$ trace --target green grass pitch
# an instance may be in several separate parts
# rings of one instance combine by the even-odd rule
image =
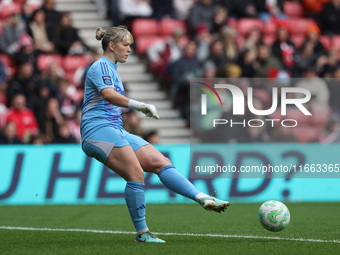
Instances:
[[[151,254],[268,254],[340,254],[340,203],[286,203],[291,213],[291,222],[287,229],[277,233],[273,233],[263,229],[258,220],[257,211],[261,203],[245,204],[233,203],[226,212],[220,214],[206,211],[196,204],[181,204],[147,205],[147,222],[151,231],[158,232],[158,236],[166,240],[167,244],[157,244],[135,243],[134,239],[135,235],[131,233],[118,234],[71,231],[64,231],[68,229],[100,230],[133,232],[134,229],[125,205],[106,205],[20,206],[0,206],[0,226],[59,229],[63,231],[13,230],[0,228],[0,254],[45,254]],[[202,234],[197,236],[191,235],[177,235],[181,233]],[[205,235],[207,234],[224,235],[219,237]]]

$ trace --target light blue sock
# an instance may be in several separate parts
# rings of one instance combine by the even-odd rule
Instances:
[[[134,225],[137,231],[144,230],[142,229],[147,229],[147,226],[145,220],[145,201],[144,184],[140,182],[132,181],[128,181],[126,185],[125,192],[125,198],[128,209]]]
[[[161,181],[166,187],[175,192],[179,194],[194,200],[197,194],[200,193],[192,183],[190,182],[175,169],[172,165],[169,165],[165,167],[158,173],[158,175]]]

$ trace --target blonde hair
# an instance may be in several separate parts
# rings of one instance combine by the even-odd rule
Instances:
[[[96,39],[98,40],[102,40],[102,48],[105,52],[108,46],[109,42],[114,42],[112,43],[116,44],[123,41],[124,42],[129,42],[131,45],[134,41],[132,35],[125,26],[118,26],[116,27],[112,27],[108,28],[105,32],[100,26],[96,30]]]

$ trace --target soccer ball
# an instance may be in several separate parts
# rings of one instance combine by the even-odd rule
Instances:
[[[271,200],[270,201],[264,202],[260,207],[258,212],[259,220],[262,226],[266,229],[270,231],[277,232],[282,230],[285,229],[288,225],[290,221],[290,214],[289,210],[286,206],[286,205],[279,201]]]

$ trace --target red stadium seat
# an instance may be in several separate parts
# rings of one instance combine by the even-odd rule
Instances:
[[[7,78],[11,78],[14,75],[15,71],[16,68],[14,64],[13,59],[11,59],[8,55],[4,54],[0,54],[0,59],[3,64],[4,65],[7,76]]]
[[[89,59],[84,55],[68,55],[64,57],[63,62],[63,68],[65,71],[66,72],[73,72],[79,67],[84,67],[88,65],[89,63]]]
[[[12,3],[11,4],[7,4],[3,5],[2,6],[0,10],[0,19],[5,19],[11,14],[16,13],[14,14],[20,13],[21,9],[21,5],[20,4]]]
[[[38,57],[37,62],[37,66],[40,71],[45,71],[53,62],[57,63],[61,68],[63,63],[63,58],[61,55],[57,54],[40,54]]]
[[[294,34],[290,36],[290,40],[294,43],[295,47],[299,49],[302,45],[305,40],[305,36],[302,34]]]
[[[263,25],[261,20],[256,18],[241,18],[237,23],[237,29],[239,33],[243,36],[247,35],[247,34],[253,27],[258,28],[262,33],[263,27]]]
[[[294,135],[300,143],[307,143],[314,142],[318,141],[319,137],[320,134],[318,129],[312,126],[299,125],[298,123],[298,126],[294,127],[291,128],[291,130]]]
[[[275,21],[271,20],[271,19],[263,23],[262,31],[264,35],[275,35],[277,30],[277,25]]]
[[[302,35],[306,34],[306,32],[309,26],[313,24],[317,25],[316,24],[314,20],[309,18],[290,18],[292,19],[288,19],[286,23],[288,27],[289,32],[292,34],[302,34]]]
[[[149,47],[153,44],[157,42],[163,41],[165,40],[161,37],[157,36],[141,36],[137,38],[136,43],[136,49],[138,54],[140,55],[144,55]]]
[[[161,35],[171,35],[175,29],[179,28],[185,31],[185,34],[187,30],[186,25],[186,24],[184,21],[176,19],[163,18],[159,23],[158,26],[158,33]]]
[[[298,2],[286,1],[284,1],[283,4],[283,10],[284,14],[285,14],[289,17],[302,17],[304,14],[304,9],[302,4]]]
[[[331,47],[331,42],[330,38],[326,35],[321,35],[319,38],[319,40],[323,45],[325,49],[325,50],[329,51]]]
[[[268,34],[269,35],[264,35],[263,38],[262,37],[264,43],[270,46],[272,46],[272,45],[276,39],[276,35],[272,35]]]
[[[132,32],[135,38],[136,37],[150,35],[157,35],[158,31],[158,22],[154,19],[146,19],[138,18],[140,19],[135,19],[132,23]]]
[[[0,104],[8,105],[7,104],[7,97],[5,92],[0,91]]]
[[[340,35],[336,35],[338,36],[334,36],[332,40],[332,44],[331,44],[333,48],[338,49],[336,50],[340,51]]]

